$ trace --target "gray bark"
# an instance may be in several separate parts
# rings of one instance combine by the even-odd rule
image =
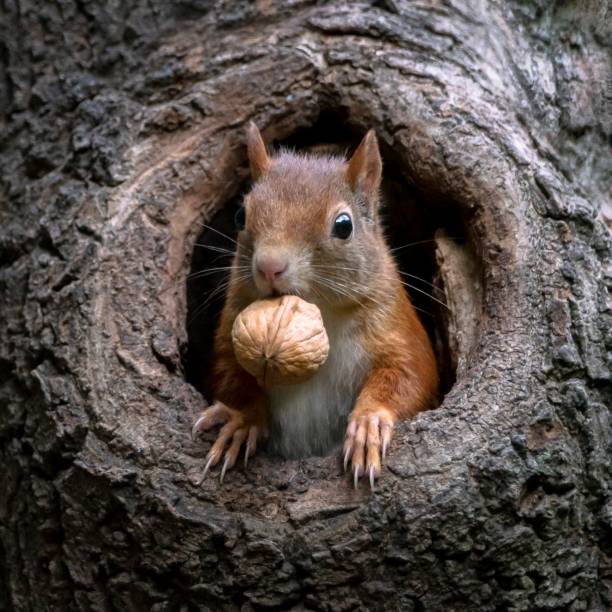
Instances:
[[[610,203],[610,12],[605,3],[493,2],[279,2],[132,1],[127,3],[60,0],[42,3],[4,1],[0,21],[0,223],[0,610],[233,610],[306,608],[316,610],[604,610],[612,608],[610,369],[610,237],[602,219]],[[384,153],[430,219],[456,218],[466,240],[438,253],[439,279],[455,309],[468,304],[473,316],[458,311],[444,324],[453,333],[458,377],[440,407],[399,428],[378,490],[352,490],[336,455],[289,462],[259,453],[248,470],[234,469],[222,487],[214,477],[198,484],[207,444],[189,441],[189,426],[204,398],[183,376],[179,349],[187,343],[186,280],[200,226],[240,193],[247,175],[243,126],[253,118],[268,138],[283,141],[315,124],[323,111],[342,119],[352,135],[375,127]],[[404,215],[401,199],[394,199],[393,215]]]

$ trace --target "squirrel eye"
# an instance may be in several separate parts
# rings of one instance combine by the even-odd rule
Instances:
[[[332,230],[332,235],[343,240],[347,239],[351,236],[353,228],[351,217],[346,213],[342,213],[335,219]]]
[[[246,217],[245,208],[242,206],[240,206],[235,213],[234,220],[236,228],[240,231],[244,230],[246,223]]]

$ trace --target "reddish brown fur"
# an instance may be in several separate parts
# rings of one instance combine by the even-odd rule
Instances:
[[[231,342],[231,327],[238,312],[262,295],[251,279],[239,278],[238,265],[250,261],[250,249],[285,249],[294,254],[308,253],[309,260],[296,273],[297,279],[329,261],[348,278],[357,278],[361,283],[350,299],[340,296],[334,304],[338,313],[348,313],[357,324],[354,331],[369,358],[369,366],[352,412],[345,442],[346,459],[351,455],[356,479],[368,469],[371,481],[380,471],[379,449],[385,450],[393,423],[433,406],[437,398],[438,375],[431,343],[402,285],[395,261],[390,254],[377,220],[381,162],[374,132],[369,132],[349,162],[330,157],[313,158],[282,152],[274,159],[269,158],[257,129],[253,125],[248,132],[249,159],[254,177],[260,179],[245,200],[248,229],[240,240],[231,281],[215,340],[214,390],[216,399],[239,411],[241,422],[262,432],[266,430],[268,421],[266,396],[255,380],[236,363]],[[340,203],[351,212],[359,239],[352,244],[340,244],[327,236]]]
[[[426,332],[400,282],[395,286],[395,296],[393,308],[387,317],[378,325],[368,324],[365,339],[369,352],[373,357],[373,363],[357,401],[354,412],[358,414],[367,412],[371,406],[385,406],[396,421],[414,416],[417,412],[433,407],[437,398],[438,377],[436,362],[432,347]]]

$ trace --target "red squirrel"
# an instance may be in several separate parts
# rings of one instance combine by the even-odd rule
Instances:
[[[253,185],[236,217],[238,227],[237,244],[227,293],[215,337],[213,377],[214,402],[193,422],[193,436],[218,424],[223,425],[207,456],[204,475],[224,457],[220,480],[234,464],[243,445],[245,467],[261,438],[269,438],[269,448],[286,459],[328,453],[344,439],[344,468],[351,462],[354,485],[366,474],[372,487],[381,470],[395,424],[435,405],[439,378],[432,345],[404,289],[398,269],[386,243],[379,216],[382,163],[375,133],[370,129],[348,162],[341,157],[307,155],[284,151],[270,157],[258,128],[251,122],[247,132],[247,150]],[[238,313],[256,299],[292,293],[320,307],[331,348],[327,361],[309,381],[295,385],[264,390],[235,360],[231,339],[231,328]]]

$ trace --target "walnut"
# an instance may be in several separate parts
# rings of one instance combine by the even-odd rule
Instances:
[[[235,355],[240,365],[257,379],[259,385],[265,388],[269,388],[275,385],[288,385],[302,382],[313,376],[327,358],[329,350],[329,343],[319,308],[295,296],[287,296],[256,301],[243,310],[237,317],[233,325],[232,338]]]

